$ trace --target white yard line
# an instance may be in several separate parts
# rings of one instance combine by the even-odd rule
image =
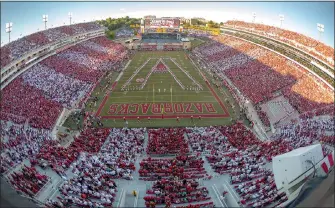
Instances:
[[[146,62],[141,65],[142,66],[136,69],[136,70],[130,78],[123,84],[122,89],[126,88],[124,87],[127,86],[131,81],[139,72],[146,64],[147,66],[147,64],[151,59],[150,57]]]
[[[159,63],[159,62],[163,60],[159,59],[158,59],[156,63],[152,68],[150,71],[147,75],[145,79],[142,84],[141,83],[140,89],[143,89],[151,75]]]
[[[190,79],[202,90],[203,88],[201,84],[197,81],[186,71],[174,60],[173,59],[169,59],[189,78]]]

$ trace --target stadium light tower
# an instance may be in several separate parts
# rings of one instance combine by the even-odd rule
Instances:
[[[282,28],[282,24],[284,20],[284,15],[280,14],[279,16],[280,22],[280,28]]]
[[[317,28],[319,32],[319,41],[321,41],[321,37],[323,32],[324,32],[324,25],[323,24],[317,23]]]
[[[48,21],[48,15],[43,15],[42,18],[43,16],[43,21],[45,24],[45,29],[47,29],[47,25],[46,24]]]
[[[72,12],[69,12],[68,14],[70,22],[70,26],[71,25],[72,15],[73,15]]]
[[[252,13],[253,19],[253,21],[251,22],[255,23],[256,13],[254,12]]]
[[[10,42],[10,32],[11,34],[13,24],[11,21],[10,23],[6,23],[6,33],[8,33],[9,35],[9,44]]]

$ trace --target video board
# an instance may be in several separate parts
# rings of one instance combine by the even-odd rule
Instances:
[[[180,20],[176,18],[156,18],[154,19],[145,19],[145,28],[179,28],[180,24]]]

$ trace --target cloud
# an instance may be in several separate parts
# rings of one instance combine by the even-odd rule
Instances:
[[[121,8],[120,11],[125,12],[127,10],[125,8]]]

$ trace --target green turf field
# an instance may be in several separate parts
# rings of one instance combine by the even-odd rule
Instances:
[[[136,127],[145,126],[152,127],[175,126],[191,126],[195,125],[199,126],[210,125],[227,125],[231,123],[231,118],[235,116],[229,104],[225,102],[225,95],[229,98],[229,94],[226,90],[223,95],[216,87],[209,85],[210,81],[206,82],[204,77],[190,60],[185,52],[181,51],[175,52],[164,52],[157,51],[153,52],[137,52],[132,58],[130,63],[121,74],[113,90],[107,93],[107,96],[103,97],[99,94],[100,99],[96,107],[92,107],[91,111],[95,111],[96,115],[101,116],[105,127],[121,127],[125,125],[124,116],[128,122],[128,127]],[[163,72],[157,71],[156,67],[157,63],[164,65]],[[179,116],[179,122],[176,121]],[[138,123],[138,116],[140,121]]]

